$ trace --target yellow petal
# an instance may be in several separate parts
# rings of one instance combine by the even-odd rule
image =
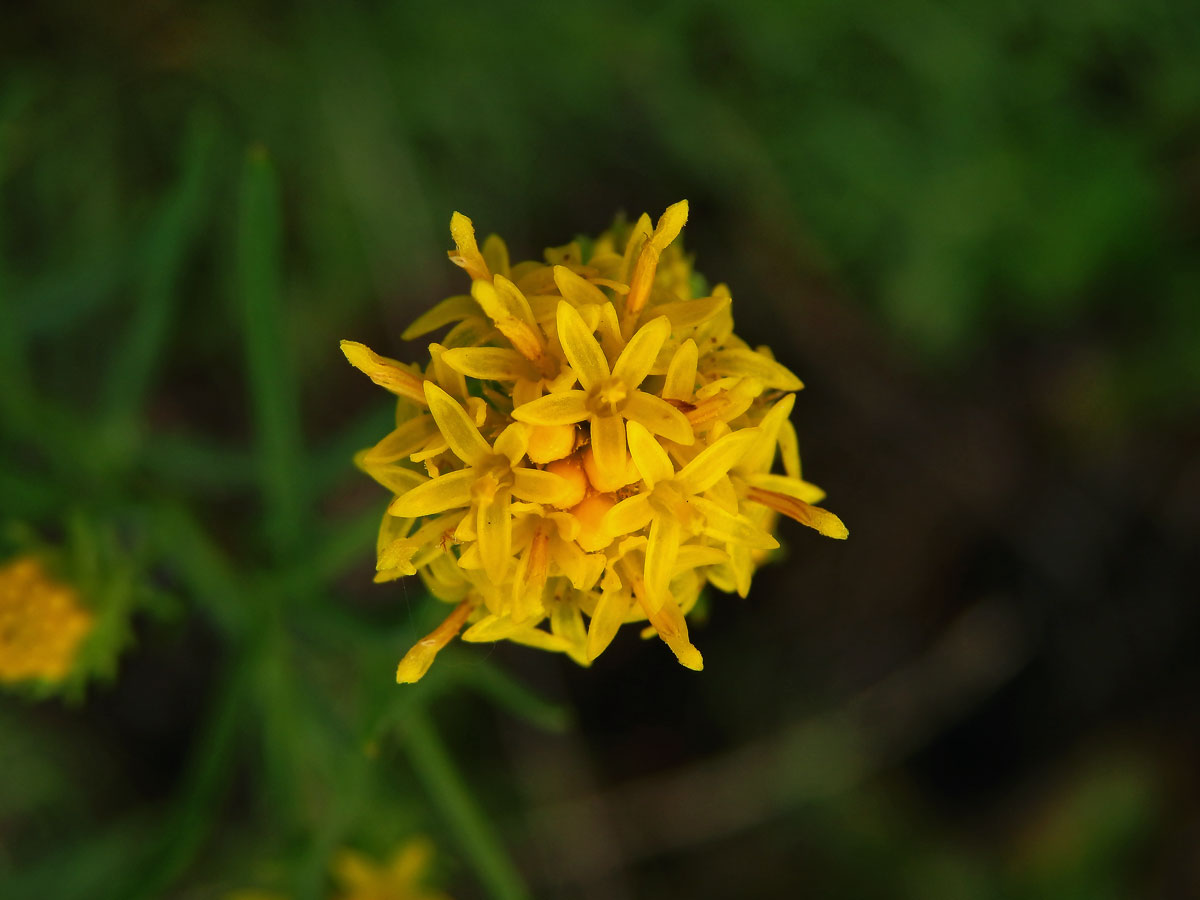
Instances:
[[[715,503],[701,496],[695,495],[688,499],[692,507],[703,516],[702,533],[719,541],[747,546],[753,549],[769,550],[778,548],[778,541],[753,523],[747,516],[731,514]]]
[[[689,642],[687,625],[683,615],[674,601],[670,600],[657,609],[653,609],[642,593],[638,593],[637,598],[651,624],[662,640],[667,643],[681,664],[690,669],[700,671],[703,667],[702,654]]]
[[[412,519],[400,518],[385,512],[381,520],[380,528],[377,537],[376,547],[377,553],[383,552],[383,548],[397,540],[407,537],[412,531],[415,524]]]
[[[529,360],[538,360],[544,351],[544,342],[527,301],[513,283],[497,275],[495,282],[475,281],[472,285],[472,295],[500,331],[513,344],[514,348]]]
[[[476,301],[469,295],[457,295],[446,299],[438,303],[432,308],[420,316],[401,333],[402,340],[410,340],[436,330],[446,325],[472,317],[483,317],[483,312]]]
[[[663,344],[672,332],[670,322],[664,317],[659,317],[640,327],[622,351],[613,368],[612,377],[623,382],[627,389],[631,390],[639,386],[651,369]]]
[[[745,599],[748,595],[754,568],[754,551],[743,546],[733,546],[728,567],[733,577],[733,586],[737,594]]]
[[[597,319],[596,330],[599,335],[599,341],[607,359],[618,357],[626,342],[622,336],[621,328],[616,309],[611,302],[607,302],[602,305],[584,308],[597,310]]]
[[[657,315],[667,316],[674,331],[697,326],[718,315],[731,305],[731,298],[727,296],[713,296],[702,298],[670,302],[652,306],[652,312]]]
[[[660,218],[653,233],[648,241],[661,252],[676,239],[687,220],[689,212],[689,205],[686,199],[669,206]]]
[[[466,270],[472,279],[489,279],[491,274],[477,245],[473,224],[469,218],[456,211],[452,216],[450,227],[451,235],[456,245],[456,250],[447,253],[452,262]]]
[[[462,640],[468,642],[490,642],[511,639],[514,634],[527,628],[529,622],[516,622],[508,615],[493,615],[486,616],[473,624],[462,636]]]
[[[654,514],[647,494],[636,494],[615,504],[604,515],[601,526],[606,533],[614,537],[639,531],[651,521]]]
[[[586,653],[587,634],[579,607],[573,600],[563,599],[552,602],[550,610],[550,626],[552,634],[562,640],[568,654],[581,665],[588,666],[591,660]]]
[[[628,285],[642,247],[647,243],[653,228],[649,215],[643,212],[631,229],[623,253],[621,264],[617,271],[616,280]]]
[[[763,417],[757,426],[762,435],[762,440],[756,443],[738,464],[740,470],[750,472],[768,472],[772,466],[776,450],[779,432],[790,414],[795,402],[795,394],[787,394],[773,405]]]
[[[727,376],[730,375],[754,378],[767,387],[788,391],[796,391],[803,388],[803,383],[784,366],[763,354],[746,348],[731,348],[710,353],[705,356],[702,367],[705,371]]]
[[[536,327],[536,322],[529,301],[513,281],[498,274],[494,279],[495,288],[504,307],[508,311],[508,315],[518,319],[525,324],[531,327]]]
[[[823,535],[835,539],[847,539],[849,530],[836,515],[824,509],[813,506],[799,499],[756,487],[751,487],[747,493],[747,499],[767,506],[803,524],[816,530]]]
[[[649,431],[637,421],[629,421],[627,425],[627,437],[631,456],[635,465],[648,488],[653,488],[656,483],[670,479],[674,474],[674,468],[667,453]]]
[[[626,298],[623,322],[630,330],[638,318],[649,296],[661,252],[677,237],[687,218],[688,205],[686,199],[669,207],[660,218],[654,232],[643,244],[629,280],[630,290]]]
[[[442,434],[446,439],[452,452],[468,465],[476,465],[491,455],[491,448],[481,435],[477,427],[465,410],[454,398],[432,382],[425,382],[425,398]]]
[[[716,393],[696,403],[694,407],[686,413],[686,417],[691,425],[697,429],[715,422],[728,422],[738,417],[748,410],[762,390],[761,383],[752,378],[743,378],[736,381],[731,388],[725,389],[719,386]],[[711,383],[704,387],[712,387]],[[698,398],[701,391],[697,390]]]
[[[412,561],[417,552],[422,549],[414,540],[400,539],[383,548],[379,553],[376,564],[376,573],[386,573],[386,580],[416,574],[416,567]],[[377,583],[381,579],[376,578]]]
[[[442,341],[443,347],[454,348],[480,346],[497,340],[502,336],[486,316],[471,317],[460,322],[447,332]]]
[[[731,469],[748,452],[755,442],[762,439],[761,433],[755,427],[727,434],[703,450],[676,475],[675,481],[685,493],[696,494],[706,491]]]
[[[490,501],[480,503],[477,520],[477,544],[486,573],[493,584],[500,585],[503,581],[511,559],[512,520],[509,506],[510,498],[506,491],[500,490]]]
[[[626,473],[628,462],[628,456],[624,421],[619,414],[610,416],[592,416],[590,420],[591,448],[598,477],[595,486],[602,491],[615,489],[627,483]]]
[[[524,501],[557,507],[566,498],[571,489],[569,482],[561,476],[548,471],[528,468],[518,468],[513,470],[513,494]]]
[[[668,515],[656,515],[651,523],[645,558],[645,583],[649,605],[655,609],[661,607],[667,596],[669,582],[673,574],[680,543],[681,526],[678,520]]]
[[[498,235],[492,234],[485,239],[482,249],[482,255],[489,270],[497,276],[510,278],[510,266],[508,249],[506,243]]]
[[[513,410],[513,418],[518,421],[540,426],[569,425],[582,421],[589,416],[585,403],[587,394],[580,390],[569,390],[556,393],[548,394],[533,401],[517,407]]]
[[[789,421],[785,421],[781,426],[778,436],[781,458],[785,472],[789,476],[795,478],[801,478],[801,465],[798,447],[798,438],[793,424]]]
[[[738,492],[728,476],[723,476],[704,492],[704,496],[721,506],[728,511],[735,514],[739,512],[740,500]]]
[[[419,680],[428,670],[437,654],[459,631],[472,611],[472,603],[463,600],[436,629],[412,647],[398,665],[396,679],[397,683],[413,683]]]
[[[536,294],[526,295],[536,322],[548,333],[552,330],[545,327],[554,323],[557,315],[557,304],[562,301],[563,297],[557,294]]]
[[[552,652],[564,652],[568,649],[562,639],[555,635],[550,634],[538,628],[527,625],[506,638],[513,642]]]
[[[632,599],[627,591],[617,590],[604,592],[597,603],[589,624],[586,647],[586,652],[588,660],[595,660],[609,645],[615,636],[624,620],[632,604]]]
[[[477,472],[470,468],[446,474],[413,488],[395,499],[388,508],[390,515],[412,518],[435,514],[446,510],[469,506],[471,501],[471,489],[477,478]]]
[[[668,368],[661,397],[665,400],[691,401],[694,392],[697,372],[698,348],[694,341],[690,338],[681,343],[673,356]]]
[[[444,602],[459,602],[470,592],[471,586],[450,554],[442,554],[431,561],[427,567],[418,571],[418,575],[431,595]]]
[[[640,390],[632,392],[623,411],[626,418],[640,423],[651,432],[682,445],[692,445],[695,440],[693,428],[686,415],[666,401]]]
[[[496,453],[506,458],[512,465],[516,465],[525,454],[528,444],[531,427],[523,423],[515,422],[505,427],[494,443],[494,449]]]
[[[446,364],[442,358],[446,348],[438,343],[429,343],[428,348],[431,359],[431,366],[427,373],[427,377],[432,374],[431,380],[460,402],[469,401],[465,376]]]
[[[541,598],[549,574],[549,528],[543,525],[536,526],[528,545],[520,557],[512,583],[512,610],[510,614],[514,621],[523,621],[535,614],[540,614],[542,609]]]
[[[599,576],[589,564],[590,559],[573,540],[555,540],[550,544],[551,559],[563,576],[567,578],[576,589],[583,590],[588,590]],[[586,580],[593,575],[591,582]]]
[[[356,461],[367,474],[380,484],[395,494],[403,494],[428,480],[424,474],[405,467],[397,463],[379,464],[374,464],[356,457]]]
[[[593,447],[588,445],[579,456],[584,472],[589,484],[592,489],[606,493],[615,492],[640,480],[641,476],[633,462],[632,457],[626,454],[624,472],[620,479],[615,480],[608,474],[602,473],[596,461]]]
[[[718,547],[698,544],[690,542],[682,545],[677,556],[673,575],[701,567],[719,565],[729,560],[729,554],[724,550]]]
[[[479,347],[453,349],[442,351],[441,358],[444,363],[465,376],[482,380],[507,381],[515,381],[522,378],[536,380],[537,375],[525,357],[515,350],[504,348]]]
[[[347,340],[342,340],[339,345],[349,362],[369,377],[373,382],[397,395],[421,404],[426,403],[422,389],[423,377],[411,371],[398,361],[378,355],[361,343]]]
[[[420,415],[408,420],[391,432],[377,444],[363,454],[363,465],[377,465],[391,463],[404,458],[419,450],[432,434],[436,433],[436,423],[429,415]]]
[[[797,478],[772,474],[760,474],[751,476],[748,480],[752,486],[777,493],[803,501],[808,504],[820,503],[826,496],[825,491],[815,485]]]
[[[583,388],[588,389],[610,378],[609,366],[602,350],[588,327],[575,309],[567,301],[561,301],[558,306],[557,317],[558,336],[566,356]]]
[[[592,304],[601,305],[607,303],[608,299],[600,289],[582,277],[565,266],[557,265],[554,268],[554,281],[563,297],[575,306]]]

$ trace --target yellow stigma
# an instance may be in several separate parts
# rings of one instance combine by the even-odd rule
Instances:
[[[587,403],[590,411],[598,416],[613,416],[624,410],[629,399],[630,390],[620,378],[609,378],[589,391]]]

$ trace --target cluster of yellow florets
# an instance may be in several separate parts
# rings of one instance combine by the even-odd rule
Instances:
[[[801,478],[796,436],[788,417],[801,382],[765,348],[751,348],[733,334],[730,292],[720,284],[708,296],[694,297],[691,265],[674,242],[687,218],[686,200],[668,208],[653,229],[649,217],[605,233],[586,247],[579,242],[546,251],[545,260],[510,264],[506,245],[493,235],[479,249],[471,221],[457,212],[451,220],[452,260],[472,277],[470,294],[448,298],[421,317],[403,334],[407,340],[452,324],[423,369],[379,356],[358,342],[341,344],[350,362],[399,398],[396,430],[357,457],[358,465],[396,495],[383,520],[378,542],[378,582],[418,573],[435,597],[457,605],[442,625],[410,650],[398,666],[397,681],[414,682],[426,672],[436,653],[468,623],[464,641],[510,640],[567,654],[586,666],[607,647],[622,623],[642,621],[669,645],[684,666],[701,669],[701,655],[689,641],[685,618],[707,584],[745,596],[757,564],[778,544],[770,533],[775,513],[783,513],[829,536],[843,539],[848,532],[836,516],[814,506],[824,493]]]
[[[0,681],[13,683],[34,680],[59,682],[73,669],[79,647],[93,626],[93,615],[82,605],[79,593],[71,586],[53,578],[35,556],[21,556],[0,566]]]
[[[337,885],[337,891],[329,896],[334,900],[450,900],[444,893],[424,886],[426,871],[429,867],[434,848],[428,840],[418,838],[409,841],[397,848],[386,862],[378,862],[365,854],[349,849],[342,850],[334,860],[331,873]],[[289,894],[259,890],[238,890],[226,895],[226,900],[290,900]]]

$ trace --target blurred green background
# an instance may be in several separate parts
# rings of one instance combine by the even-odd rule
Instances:
[[[326,897],[331,854],[348,845],[382,858],[409,834],[429,834],[439,848],[433,878],[455,897],[1099,898],[1200,896],[1197,546],[1200,512],[1200,15],[1188,4],[1009,0],[956,9],[926,2],[720,3],[651,4],[236,3],[36,4],[0,12],[0,510],[5,556],[41,541],[104,603],[105,636],[66,699],[13,690],[0,697],[0,896],[6,898],[214,898],[255,886],[298,898]],[[590,671],[522,647],[453,647],[415,689],[392,684],[395,660],[442,612],[415,582],[372,586],[374,532],[387,497],[349,464],[352,452],[386,433],[391,403],[343,361],[336,341],[350,337],[406,361],[425,352],[398,335],[419,312],[465,285],[445,256],[452,209],[506,238],[516,259],[686,196],[692,205],[684,242],[711,281],[731,284],[739,335],[772,348],[808,384],[795,413],[807,472],[852,531],[845,546],[784,526],[785,560],[760,572],[748,601],[716,594],[693,633],[707,670],[686,672],[664,648],[624,633]]]

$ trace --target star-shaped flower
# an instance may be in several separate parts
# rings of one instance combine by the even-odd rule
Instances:
[[[525,453],[526,428],[518,423],[505,427],[492,446],[488,444],[462,406],[445,391],[432,382],[425,381],[424,394],[431,413],[454,455],[465,464],[463,468],[432,479],[398,496],[388,509],[391,515],[406,518],[417,518],[464,507],[471,509],[481,560],[488,575],[497,583],[503,581],[511,559],[512,519],[510,505],[513,495],[525,501],[552,505],[569,490],[564,479],[550,472],[518,465]]]
[[[664,316],[658,317],[639,328],[621,351],[611,370],[603,349],[582,317],[570,303],[561,300],[557,310],[558,333],[563,350],[582,388],[549,394],[513,409],[513,418],[520,422],[543,426],[588,422],[592,449],[601,482],[595,486],[602,490],[614,490],[628,483],[625,476],[627,455],[626,420],[637,422],[651,432],[682,445],[693,444],[694,434],[686,416],[668,402],[650,393],[638,389],[649,373],[664,343],[671,333],[670,321]]]

